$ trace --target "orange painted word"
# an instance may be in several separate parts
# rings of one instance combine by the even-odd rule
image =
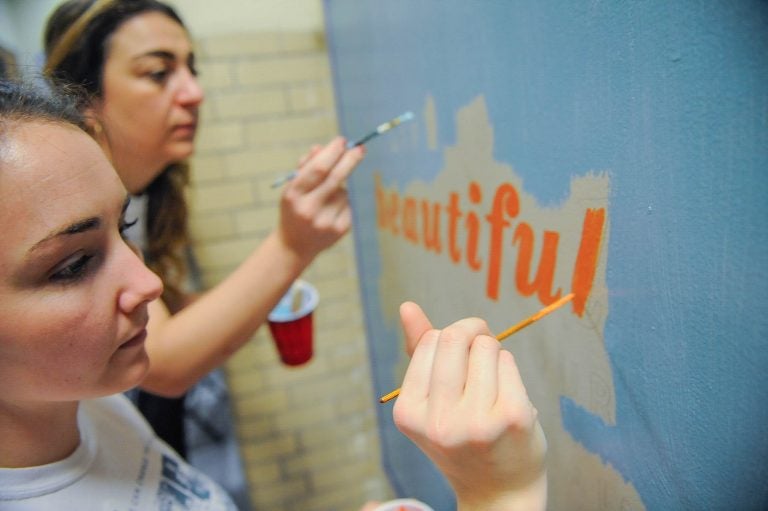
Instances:
[[[375,174],[376,190],[377,224],[379,228],[436,254],[444,254],[456,265],[463,264],[476,273],[485,268],[486,278],[486,296],[493,301],[498,300],[505,246],[517,246],[514,279],[516,290],[525,297],[535,294],[543,305],[549,305],[561,297],[563,290],[553,288],[560,233],[552,230],[543,230],[540,235],[542,248],[535,275],[532,271],[536,233],[529,223],[520,220],[512,230],[514,221],[520,214],[520,201],[516,188],[508,183],[501,184],[494,192],[491,210],[483,216],[470,208],[482,203],[483,191],[480,183],[473,181],[468,184],[467,196],[470,207],[464,205],[458,192],[450,192],[446,201],[440,202],[409,196],[401,197],[396,189],[384,189],[379,173]],[[605,221],[605,208],[586,208],[584,215],[579,248],[574,261],[570,292],[574,292],[573,311],[582,317],[592,287],[598,262]],[[479,244],[481,229],[490,229],[487,261],[481,257]],[[464,243],[459,242],[463,233]]]

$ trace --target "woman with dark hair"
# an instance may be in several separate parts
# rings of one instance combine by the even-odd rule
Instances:
[[[280,203],[280,219],[276,228],[228,278],[192,301],[184,286],[188,251],[187,208],[184,193],[189,171],[186,159],[193,153],[203,92],[196,78],[195,56],[189,34],[173,8],[154,0],[68,0],[50,15],[44,34],[46,54],[45,72],[59,86],[76,85],[85,91],[79,104],[91,134],[109,157],[129,192],[133,195],[132,207],[137,209],[140,223],[129,233],[144,252],[147,263],[162,279],[166,287],[162,299],[150,304],[151,318],[147,348],[153,364],[135,400],[160,435],[179,451],[230,490],[245,508],[242,469],[225,467],[221,476],[214,473],[216,463],[224,459],[239,459],[231,423],[224,380],[218,368],[254,334],[280,298],[318,253],[335,243],[351,228],[351,214],[343,181],[364,156],[363,147],[347,150],[341,136],[324,147],[314,148],[304,160],[297,177],[284,188]],[[212,445],[221,444],[229,453],[196,461],[193,444],[187,454],[186,440],[193,429]],[[210,393],[216,410],[201,411],[189,404]],[[203,428],[193,428],[200,419],[209,421]]]
[[[78,110],[57,94],[45,95],[35,89],[0,81],[0,226],[4,234],[0,250],[0,470],[0,507],[5,511],[64,511],[141,510],[234,511],[236,507],[220,486],[189,465],[156,435],[122,392],[142,382],[150,367],[147,349],[150,305],[162,295],[162,281],[144,265],[139,252],[126,239],[128,193],[99,146],[84,132]],[[395,424],[436,463],[456,492],[459,511],[540,510],[546,505],[545,439],[511,353],[500,348],[484,321],[470,317],[438,330],[415,303],[402,304],[400,314],[409,352],[413,353],[394,412]],[[371,502],[363,510],[375,509]]]
[[[128,138],[124,132],[104,132],[106,125],[93,111],[93,102],[104,102],[104,79],[106,59],[110,54],[110,38],[123,22],[136,15],[152,12],[160,13],[183,28],[183,22],[171,7],[154,1],[115,1],[71,0],[60,5],[49,17],[44,34],[46,57],[45,72],[56,85],[65,87],[75,85],[81,88],[80,108],[91,116],[88,125],[95,137],[107,139],[100,143],[114,159],[134,151],[138,159],[151,152],[143,148],[154,133],[141,134],[137,129]],[[144,251],[148,258],[148,265],[159,275],[164,276],[165,288],[163,298],[167,305],[179,307],[183,302],[182,283],[185,271],[183,248],[188,244],[187,207],[183,192],[189,180],[189,169],[185,158],[191,153],[193,141],[188,137],[178,141],[175,155],[169,143],[166,150],[169,161],[160,170],[142,167],[135,171],[127,170],[120,175],[132,193],[140,192],[146,194],[151,212],[146,221],[147,237]],[[188,101],[188,119],[197,121],[197,108],[202,101],[202,91],[195,91]],[[134,117],[138,123],[145,117],[139,109]],[[191,75],[195,75],[193,59],[189,63]],[[155,146],[159,148],[163,142],[155,140]],[[133,105],[138,109],[141,105],[137,102]],[[121,148],[120,144],[134,149]],[[139,146],[132,145],[138,140]]]

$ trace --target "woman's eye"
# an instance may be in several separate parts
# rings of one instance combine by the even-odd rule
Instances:
[[[126,231],[136,224],[138,222],[138,218],[131,221],[129,221],[121,220],[121,222],[119,226],[119,231],[121,236],[124,238],[126,237]]]
[[[169,75],[169,69],[162,69],[164,70],[153,71],[146,74],[154,82],[160,84],[164,83],[167,79]]]
[[[56,282],[64,282],[64,283],[77,280],[85,276],[92,260],[94,256],[86,254],[75,257],[71,262],[67,262],[64,267],[63,267],[51,275],[50,280]]]

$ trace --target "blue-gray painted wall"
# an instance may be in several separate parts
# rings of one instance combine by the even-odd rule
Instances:
[[[768,509],[768,1],[590,1],[326,0],[325,11],[341,129],[351,136],[432,97],[438,112],[453,112],[483,94],[496,133],[495,160],[514,163],[530,191],[544,204],[555,204],[567,194],[572,173],[586,169],[606,170],[611,174],[610,221],[607,274],[610,301],[605,336],[616,392],[616,425],[608,425],[566,397],[561,397],[562,428],[633,484],[647,509]],[[370,200],[372,183],[365,172],[356,172],[350,183],[355,211],[363,296],[367,304],[369,337],[389,336],[374,311],[376,259],[369,204],[355,203],[355,196]],[[427,179],[441,169],[441,152],[424,149],[397,155],[398,165],[389,165],[391,156],[371,145],[363,168],[392,167],[391,179],[406,182],[416,175]],[[435,498],[447,490],[440,483],[425,491],[424,466],[414,462],[411,474],[390,470],[398,492]],[[381,410],[382,453],[389,470],[405,445],[393,439],[389,410]],[[441,116],[439,146],[450,145],[456,135],[450,117]],[[375,358],[372,363],[377,394],[391,390],[380,376]]]

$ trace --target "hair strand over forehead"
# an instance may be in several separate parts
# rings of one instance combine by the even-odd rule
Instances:
[[[74,94],[68,89],[57,89],[30,82],[7,80],[0,80],[0,131],[5,131],[8,122],[30,122],[35,121],[58,122],[69,124],[85,129],[83,117],[77,108],[73,98]]]

